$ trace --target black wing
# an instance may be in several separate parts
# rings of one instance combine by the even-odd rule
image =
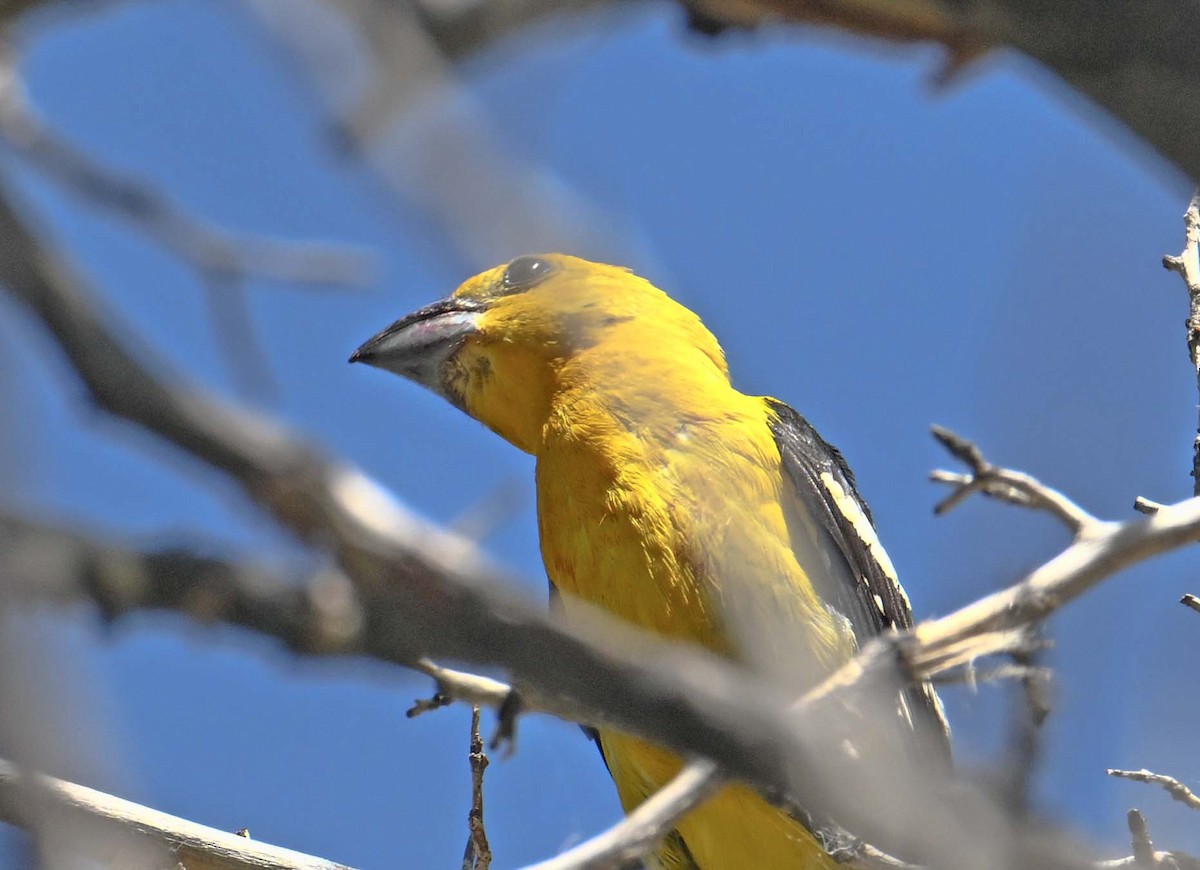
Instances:
[[[805,418],[783,402],[767,399],[772,414],[771,429],[781,455],[784,468],[808,514],[825,540],[823,550],[835,560],[839,553],[847,571],[818,572],[813,579],[823,600],[848,620],[860,645],[870,638],[887,631],[908,629],[913,623],[910,603],[875,532],[869,507],[857,492],[854,477],[841,453],[823,439]],[[907,689],[904,696],[915,729],[935,735],[935,740],[948,751],[946,722],[933,687],[927,684]]]

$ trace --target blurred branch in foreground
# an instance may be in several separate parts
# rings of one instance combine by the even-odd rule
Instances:
[[[621,223],[592,205],[564,179],[545,167],[520,159],[506,149],[503,126],[491,120],[460,81],[453,62],[468,53],[510,37],[535,20],[553,18],[561,37],[563,25],[583,12],[609,5],[605,0],[578,0],[557,4],[539,0],[502,0],[498,3],[395,3],[384,0],[243,0],[247,8],[287,52],[302,79],[317,93],[332,122],[337,143],[362,159],[398,197],[418,202],[476,267],[509,259],[516,253],[546,250],[572,251],[621,262],[636,262],[635,241]],[[342,38],[330,38],[331,24],[341,23]],[[599,19],[590,16],[593,31]]]
[[[407,513],[361,472],[325,457],[275,423],[164,375],[161,363],[148,366],[131,339],[116,334],[85,281],[4,202],[0,202],[0,280],[44,321],[101,407],[165,438],[202,462],[231,476],[266,512],[318,550],[335,552],[342,571],[291,590],[267,584],[251,568],[178,553],[147,553],[111,547],[13,519],[4,526],[29,549],[5,557],[34,559],[29,576],[41,582],[55,566],[113,612],[119,604],[177,609],[207,619],[224,619],[283,639],[296,651],[322,654],[352,650],[409,666],[428,654],[502,666],[549,698],[551,707],[579,709],[581,720],[610,723],[714,762],[696,762],[657,818],[665,829],[723,775],[745,778],[789,803],[826,810],[855,829],[873,820],[881,830],[900,823],[877,809],[911,793],[904,821],[924,836],[936,821],[968,831],[992,866],[1086,866],[1075,851],[1049,846],[965,783],[941,783],[883,783],[877,795],[864,795],[852,762],[821,739],[827,724],[857,718],[873,697],[889,697],[902,682],[969,670],[981,656],[1021,653],[1031,648],[1028,627],[1125,566],[1200,539],[1200,501],[1158,506],[1149,518],[1117,523],[1096,519],[1064,496],[1026,476],[988,464],[975,446],[944,432],[940,439],[971,471],[938,478],[957,487],[947,506],[976,491],[1048,512],[1072,529],[1072,545],[1013,587],[899,635],[882,638],[789,709],[770,685],[726,663],[642,637],[601,620],[570,629],[504,589],[501,578],[462,540],[430,527]],[[1100,866],[1183,866],[1189,859],[1155,852],[1140,816],[1132,817],[1135,856]],[[119,183],[115,188],[98,187],[98,199],[136,216],[146,205]],[[112,589],[99,594],[96,573],[142,583],[131,605]],[[962,840],[926,844],[925,854],[933,866],[951,866]],[[860,844],[856,861],[885,860]],[[331,598],[336,605],[333,620],[319,601]],[[181,571],[193,588],[177,588]]]
[[[896,41],[929,40],[945,45],[950,53],[950,73],[965,62],[993,48],[1013,47],[1058,75],[1067,85],[1111,114],[1195,182],[1200,180],[1200,115],[1193,110],[1200,101],[1200,57],[1195,50],[1196,35],[1200,32],[1200,5],[1169,0],[1145,0],[1135,3],[1112,3],[1105,0],[1064,0],[1051,4],[1025,0],[977,0],[968,4],[949,0],[773,0],[679,0],[705,31],[793,22],[821,24]]]
[[[1026,0],[985,0],[967,4],[946,0],[741,0],[679,0],[695,29],[713,34],[723,29],[767,26],[787,22],[820,25],[894,41],[932,41],[945,46],[950,54],[948,74],[991,49],[1009,47],[1023,53],[1058,75],[1062,81],[1116,118],[1190,178],[1200,182],[1200,117],[1190,108],[1200,102],[1200,59],[1194,50],[1195,34],[1200,33],[1200,7],[1171,0],[1148,0],[1133,4],[1115,4],[1097,0],[1069,0],[1051,5]],[[392,120],[412,100],[412,84],[427,83],[438,66],[425,63],[426,72],[414,76],[412,63],[398,58],[414,56],[414,44],[423,43],[427,57],[453,61],[498,43],[533,23],[601,8],[628,9],[635,4],[584,0],[555,5],[539,0],[468,0],[452,3],[424,0],[410,4],[402,16],[376,0],[328,0],[329,5],[360,25],[382,73],[348,127],[359,132]],[[294,28],[289,41],[295,46],[307,44],[309,57],[320,57],[311,50],[313,39],[297,39]],[[281,5],[273,0],[248,0],[260,10]],[[276,16],[273,27],[286,23]]]
[[[206,287],[216,332],[232,376],[247,395],[264,398],[271,392],[270,365],[261,353],[244,297],[246,280],[254,279],[313,286],[356,286],[364,283],[372,270],[372,258],[364,251],[349,246],[311,242],[289,242],[228,232],[185,212],[155,188],[103,166],[52,132],[28,103],[19,68],[19,54],[11,45],[0,46],[0,142],[70,193],[120,219],[197,270]]]
[[[185,212],[151,186],[102,166],[48,129],[27,102],[15,52],[8,50],[0,54],[0,141],[43,173],[46,178],[110,214],[119,217],[205,275],[228,280],[254,278],[293,284],[352,286],[364,284],[372,269],[372,258],[367,252],[350,246],[307,241],[293,242],[231,233]]]
[[[18,516],[0,513],[0,576],[4,576],[5,592],[11,604],[59,604],[94,603],[108,620],[137,611],[177,612],[202,624],[218,623],[245,628],[276,640],[296,654],[353,654],[363,621],[351,586],[341,573],[331,568],[297,579],[255,564],[205,556],[180,547],[144,548]]]

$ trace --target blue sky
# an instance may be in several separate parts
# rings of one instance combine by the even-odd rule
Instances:
[[[1157,261],[1180,247],[1188,187],[1013,57],[985,63],[947,91],[932,86],[938,55],[922,48],[889,51],[803,33],[707,40],[688,35],[675,8],[658,4],[562,33],[550,27],[506,42],[464,67],[464,86],[490,122],[490,144],[541,168],[605,215],[608,237],[581,241],[574,254],[620,257],[699,312],[725,345],[738,386],[792,403],[848,455],[920,617],[944,612],[1014,579],[1066,543],[1049,519],[981,501],[935,520],[928,469],[946,464],[926,431],[936,421],[977,439],[992,459],[1032,471],[1104,517],[1126,518],[1136,494],[1164,502],[1186,497],[1196,394],[1183,343],[1184,291]],[[125,4],[30,36],[25,68],[33,101],[60,132],[101,160],[156,183],[189,209],[232,229],[351,243],[375,250],[379,265],[368,289],[344,293],[253,283],[248,304],[277,388],[269,407],[302,431],[369,470],[425,515],[448,522],[503,485],[521,493],[521,508],[487,540],[488,550],[544,594],[532,506],[532,461],[430,394],[381,373],[344,365],[349,350],[398,315],[444,294],[480,267],[423,208],[329,146],[326,115],[287,61],[232,3]],[[468,711],[459,708],[408,721],[403,711],[430,687],[412,675],[364,663],[297,663],[256,638],[165,619],[132,619],[108,630],[85,612],[45,615],[16,632],[56,679],[29,679],[61,733],[53,771],[192,819],[363,867],[455,866],[466,835]],[[1199,592],[1194,553],[1181,553],[1128,572],[1052,620],[1057,696],[1038,793],[1049,813],[1114,853],[1123,847],[1124,810],[1143,807],[1161,846],[1200,849],[1186,810],[1145,787],[1106,779],[1105,767],[1147,767],[1200,781],[1192,746],[1200,699],[1190,678],[1200,642],[1198,617],[1175,604],[1182,592]],[[4,431],[10,502],[148,541],[199,535],[260,557],[295,558],[289,542],[215,476],[82,408],[66,367],[28,319],[0,304],[9,422]],[[64,245],[132,329],[172,364],[221,391],[234,392],[201,285],[186,265],[8,160],[49,234]],[[500,869],[543,857],[614,820],[617,802],[594,749],[570,726],[534,716],[523,723],[519,753],[488,769],[488,826]],[[1002,690],[945,692],[964,762],[985,765],[1003,742],[1008,707]],[[396,132],[417,139],[445,107],[432,102]]]

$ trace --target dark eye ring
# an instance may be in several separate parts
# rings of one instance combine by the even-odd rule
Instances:
[[[527,289],[539,283],[555,271],[555,267],[552,262],[542,257],[534,255],[529,255],[516,258],[506,268],[503,278],[503,284],[506,290],[522,290]]]

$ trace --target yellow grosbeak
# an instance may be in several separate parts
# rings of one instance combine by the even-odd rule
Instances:
[[[911,609],[844,460],[797,411],[774,399],[745,395],[732,386],[722,348],[696,315],[626,269],[552,254],[520,257],[468,280],[449,297],[403,317],[361,346],[351,358],[411,379],[436,392],[535,459],[541,553],[558,604],[569,619],[583,601],[665,637],[701,646],[804,687],[842,663],[871,635],[911,625]],[[803,825],[744,786],[729,786],[683,820],[652,857],[659,867],[707,870],[826,868],[834,865]],[[678,756],[614,729],[599,731],[599,745],[627,812],[679,771]],[[930,686],[906,691],[898,704],[909,728],[945,736],[940,707]]]

